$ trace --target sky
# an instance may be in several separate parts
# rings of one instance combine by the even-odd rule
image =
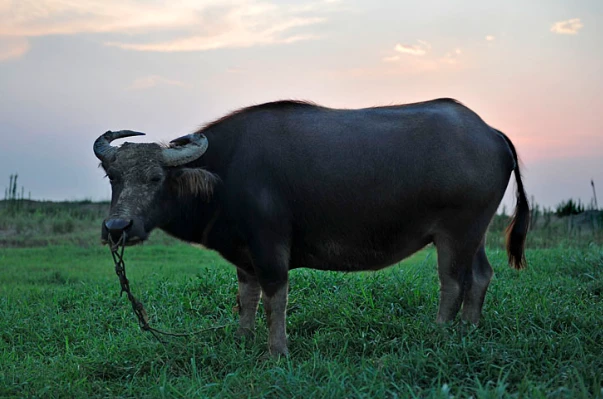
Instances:
[[[147,136],[128,141],[169,141],[241,107],[282,99],[310,100],[329,107],[349,108],[408,103],[443,97],[456,98],[512,139],[521,157],[526,190],[536,203],[550,208],[571,197],[588,204],[592,201],[591,178],[599,190],[599,207],[603,204],[603,0],[480,0],[364,1],[342,0],[275,1],[261,0],[0,0],[0,188],[8,187],[10,174],[19,173],[19,183],[33,199],[62,200],[108,200],[111,188],[92,151],[93,141],[106,130],[130,129],[146,132]],[[514,206],[511,183],[504,201],[508,209]]]

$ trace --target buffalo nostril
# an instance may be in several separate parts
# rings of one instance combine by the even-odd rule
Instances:
[[[129,219],[130,220],[118,218],[116,219],[110,219],[105,221],[105,227],[112,233],[120,233],[122,232],[131,226],[133,222],[133,220]]]

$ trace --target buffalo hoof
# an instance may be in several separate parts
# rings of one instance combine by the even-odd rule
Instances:
[[[288,353],[288,348],[285,346],[277,346],[279,347],[272,345],[269,349],[270,356],[273,358],[279,358],[283,357],[284,358],[288,357],[289,351]]]
[[[265,352],[260,356],[260,360],[265,362],[269,362],[278,361],[282,359],[287,359],[289,355],[286,347],[284,350],[285,351],[277,352],[273,349],[275,348],[270,349],[266,352]]]

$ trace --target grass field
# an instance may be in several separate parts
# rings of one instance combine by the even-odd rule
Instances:
[[[396,266],[380,272],[351,274],[298,270],[292,272],[288,318],[290,358],[274,360],[266,357],[266,328],[261,307],[255,340],[240,342],[234,338],[237,317],[234,311],[236,288],[235,269],[213,253],[182,244],[168,245],[153,244],[126,249],[126,264],[134,293],[145,303],[154,327],[182,331],[220,326],[189,339],[171,338],[164,345],[139,329],[125,297],[119,297],[119,287],[107,247],[74,245],[0,249],[0,397],[174,397],[367,398],[390,397],[450,398],[477,397],[584,398],[603,397],[603,248],[598,245],[528,250],[529,269],[519,272],[507,268],[504,251],[493,249],[488,252],[496,273],[485,302],[483,323],[477,328],[439,327],[435,325],[438,291],[434,249],[428,248]]]

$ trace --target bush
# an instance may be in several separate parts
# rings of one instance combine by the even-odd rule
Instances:
[[[66,218],[62,219],[58,219],[52,223],[52,232],[55,234],[61,234],[72,233],[75,229],[75,224],[73,219],[71,218]]]

